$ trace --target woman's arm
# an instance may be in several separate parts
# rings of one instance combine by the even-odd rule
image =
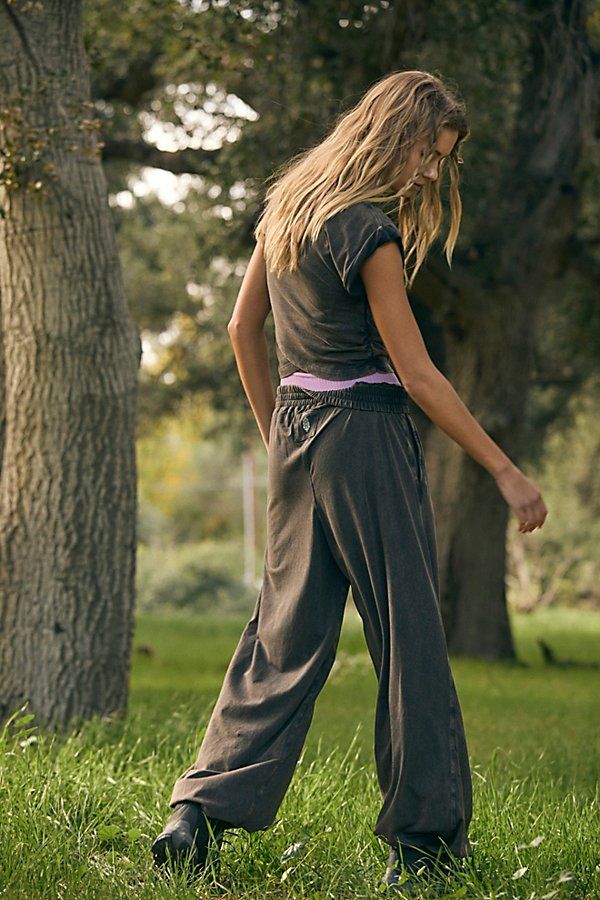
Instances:
[[[266,278],[266,269],[261,244],[257,243],[247,267],[227,329],[232,343],[241,380],[267,450],[270,423],[275,404],[275,397],[270,375],[268,351],[264,329],[264,323],[271,309]]]
[[[504,498],[519,518],[519,531],[524,532],[541,527],[548,513],[539,490],[521,471],[491,438],[469,411],[450,383],[431,361],[405,291],[402,259],[396,243],[389,242],[380,246],[365,261],[360,270],[376,326],[402,382],[411,398],[435,423],[493,476]]]

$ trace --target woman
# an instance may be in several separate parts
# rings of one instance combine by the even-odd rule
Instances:
[[[268,452],[267,541],[262,585],[253,614],[237,645],[195,762],[176,780],[169,805],[175,810],[152,847],[158,864],[191,853],[200,870],[228,827],[257,831],[271,825],[292,777],[312,717],[314,704],[333,664],[349,586],[363,623],[367,646],[378,676],[375,734],[376,767],[383,802],[373,831],[391,848],[383,883],[407,893],[415,889],[417,872],[473,853],[467,832],[472,814],[471,775],[461,712],[450,667],[441,616],[434,522],[422,444],[408,409],[408,396],[492,475],[525,533],[541,527],[548,513],[539,491],[482,429],[428,355],[406,294],[441,223],[439,177],[444,165],[449,169],[451,221],[445,251],[450,265],[462,213],[457,179],[461,145],[469,134],[463,106],[439,78],[422,71],[395,72],[375,83],[320,144],[289,162],[269,190],[255,233],[257,241],[228,327],[240,375]],[[280,381],[274,398],[263,325],[273,310]],[[398,202],[398,226],[377,205],[391,199]],[[415,257],[410,279],[404,267]]]

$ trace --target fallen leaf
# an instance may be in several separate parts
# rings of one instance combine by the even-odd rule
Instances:
[[[281,855],[280,859],[283,860],[297,856],[300,851],[305,845],[307,841],[299,841],[289,846]]]
[[[557,883],[561,883],[569,881],[573,879],[573,873],[569,871],[565,871],[560,873]]]

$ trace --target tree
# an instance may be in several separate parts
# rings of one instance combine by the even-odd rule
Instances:
[[[0,714],[4,719],[27,700],[41,723],[54,728],[78,717],[122,711],[126,708],[133,615],[136,533],[136,485],[135,440],[137,373],[141,353],[139,335],[126,307],[106,184],[97,145],[97,122],[91,113],[89,70],[83,48],[80,0],[49,0],[39,3],[0,2],[0,82],[2,117],[0,124],[0,274],[2,388],[0,392],[2,431],[0,466]]]

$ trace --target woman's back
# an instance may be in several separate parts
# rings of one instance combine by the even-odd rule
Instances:
[[[299,371],[334,380],[348,379],[376,372],[395,372],[389,355],[374,323],[367,297],[359,272],[362,263],[382,243],[395,240],[404,256],[399,230],[388,216],[373,202],[357,202],[340,211],[326,221],[314,243],[309,240],[300,255],[296,272],[287,271],[280,277],[267,270],[267,281],[274,320],[276,349],[280,379]]]

